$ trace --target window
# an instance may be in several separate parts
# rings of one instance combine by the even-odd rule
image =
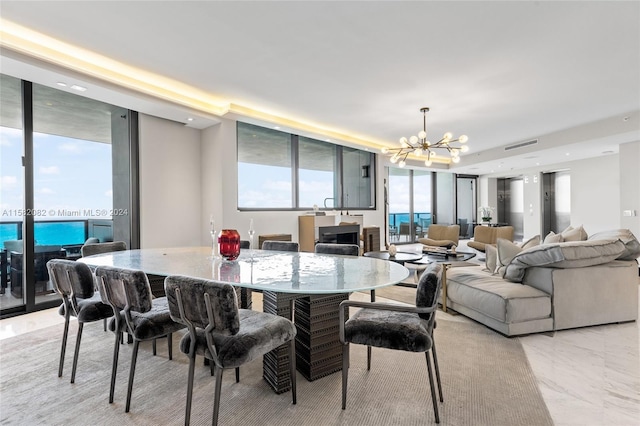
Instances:
[[[237,122],[238,173],[238,208],[247,210],[264,209],[292,209],[309,210],[316,206],[322,209],[344,208],[357,209],[375,209],[375,154],[296,135],[265,128],[245,123]]]

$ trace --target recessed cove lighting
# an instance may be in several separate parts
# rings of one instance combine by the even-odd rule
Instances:
[[[78,91],[83,92],[87,90],[87,88],[82,86],[76,85],[75,84],[71,86],[71,89],[77,90]]]
[[[67,87],[67,84],[63,82],[57,82],[56,84],[59,86],[63,87]]]

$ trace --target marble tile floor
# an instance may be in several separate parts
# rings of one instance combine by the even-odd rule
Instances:
[[[556,426],[640,426],[640,326],[638,322],[620,324],[599,326],[519,337],[538,382],[542,394]],[[26,315],[0,320],[0,340],[62,322],[62,318],[55,308]],[[443,319],[455,321],[472,321],[463,316],[438,311],[438,316]],[[254,309],[261,307],[261,294],[254,293]],[[368,300],[368,293],[355,293],[352,298],[358,300]],[[495,366],[499,369],[499,359]]]

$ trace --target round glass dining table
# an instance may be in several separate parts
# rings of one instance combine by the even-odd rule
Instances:
[[[400,264],[370,257],[255,250],[243,250],[237,260],[229,261],[213,257],[211,247],[191,247],[187,248],[164,248],[121,251],[90,256],[78,259],[91,267],[108,266],[140,270],[148,274],[161,276],[182,275],[197,278],[218,280],[240,287],[240,299],[252,297],[247,289],[262,291],[263,311],[293,319],[298,331],[296,338],[296,365],[299,372],[306,378],[311,381],[341,370],[341,346],[338,335],[339,325],[339,304],[353,292],[373,290],[387,286],[401,282],[409,276],[409,270]],[[290,379],[288,371],[288,352],[276,349],[265,355],[263,363],[263,376],[276,393],[282,393],[290,389]]]

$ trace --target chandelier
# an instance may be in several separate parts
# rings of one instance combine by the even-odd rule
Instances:
[[[408,154],[413,154],[419,157],[424,155],[427,157],[424,163],[427,167],[431,166],[436,154],[435,150],[442,149],[447,151],[453,163],[459,163],[460,159],[459,152],[466,152],[470,149],[466,144],[469,138],[465,135],[462,135],[455,140],[450,132],[445,133],[441,139],[437,142],[433,143],[427,140],[426,125],[426,114],[429,110],[428,106],[420,109],[423,114],[423,130],[419,132],[417,136],[411,136],[408,140],[405,136],[399,140],[401,147],[397,148],[382,148],[382,153],[391,155],[390,161],[395,164],[398,163],[400,167],[405,167]]]

